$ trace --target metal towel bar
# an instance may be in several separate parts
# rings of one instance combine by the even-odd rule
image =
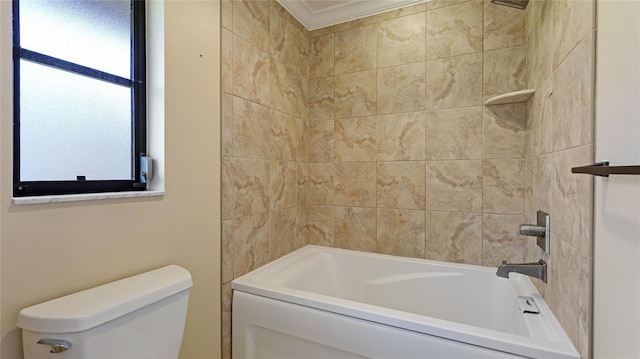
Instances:
[[[609,177],[609,175],[640,175],[640,165],[628,166],[609,166],[608,160],[603,162],[599,162],[588,166],[577,167],[573,167],[571,170],[572,173],[576,173],[589,174],[604,177]]]

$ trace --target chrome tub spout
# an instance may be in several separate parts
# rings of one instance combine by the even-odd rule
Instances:
[[[542,260],[537,261],[539,262],[525,263],[520,263],[518,264],[514,263],[510,264],[505,261],[504,260],[497,270],[496,275],[501,277],[508,278],[509,273],[514,272],[530,276],[536,278],[540,279],[546,283],[547,283],[547,263]]]

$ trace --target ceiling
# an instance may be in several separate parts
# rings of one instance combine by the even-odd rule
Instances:
[[[429,0],[276,0],[309,30],[314,30],[333,25],[381,13],[390,10],[402,7],[427,1]]]

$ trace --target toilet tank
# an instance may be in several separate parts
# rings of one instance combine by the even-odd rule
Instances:
[[[76,359],[155,358],[176,359],[179,354],[186,318],[189,292],[192,282],[190,273],[185,269],[175,265],[165,267],[79,292],[20,310],[17,324],[22,330],[24,359],[42,358],[57,359]]]

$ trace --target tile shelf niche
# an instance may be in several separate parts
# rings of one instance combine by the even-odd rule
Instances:
[[[483,105],[492,105],[507,104],[525,102],[532,96],[536,89],[525,89],[527,90],[522,90],[508,93],[496,96],[489,99]]]

